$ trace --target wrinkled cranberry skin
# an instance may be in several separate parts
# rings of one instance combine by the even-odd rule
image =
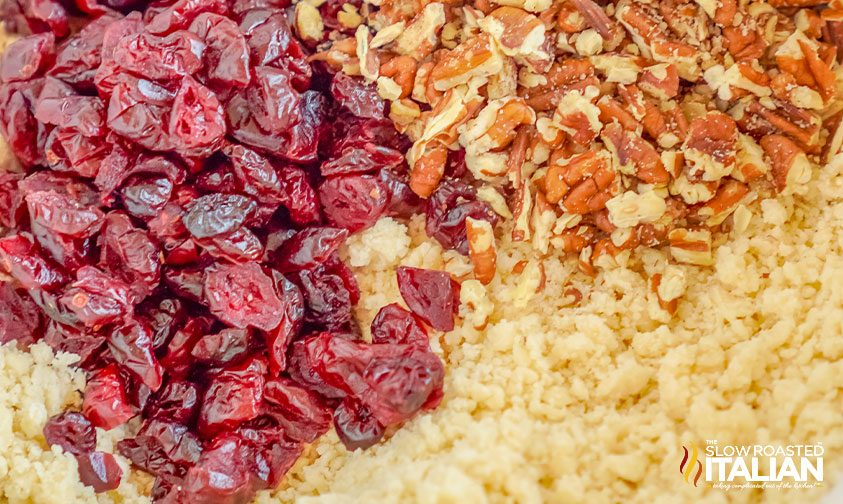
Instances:
[[[109,453],[96,451],[77,456],[77,460],[80,480],[84,485],[92,487],[95,492],[100,493],[116,489],[119,485],[123,473],[117,462],[115,456]]]
[[[132,374],[153,392],[159,389],[163,380],[163,370],[154,353],[152,328],[142,320],[130,320],[121,326],[113,330],[108,339],[108,343],[111,354],[117,363]]]
[[[210,439],[223,431],[232,429],[244,421],[255,418],[260,413],[260,405],[263,399],[265,382],[266,364],[257,358],[233,368],[225,369],[212,378],[203,398],[199,416],[198,426],[200,434]]]
[[[11,283],[0,282],[0,345],[12,341],[16,341],[21,345],[28,345],[36,341],[41,336],[43,321],[37,305],[27,294],[17,292]]]
[[[307,307],[305,320],[322,326],[329,329],[339,329],[352,319],[352,295],[341,277],[324,267],[319,267],[314,269],[298,271],[295,278],[303,293]]]
[[[274,329],[281,321],[282,304],[275,291],[271,280],[255,262],[237,265],[220,265],[206,274],[204,289],[209,308],[218,318],[234,327],[243,328],[249,326],[268,331]]]
[[[353,232],[361,230],[372,226],[385,211],[388,203],[388,193],[386,188],[379,179],[371,175],[347,175],[328,178],[322,183],[319,189],[319,197],[324,212],[328,219],[336,226],[345,228]]]
[[[135,438],[118,441],[118,448],[119,452],[137,466],[155,475],[167,474],[168,475],[183,476],[189,467],[197,462],[201,453],[201,442],[186,426],[175,423],[154,419],[145,423]]]
[[[451,278],[447,272],[408,267],[398,267],[397,272],[398,287],[402,297],[412,312],[435,329],[442,331],[451,331],[454,327],[454,316],[459,306],[459,284]]]
[[[322,333],[304,340],[303,347],[307,362],[316,376],[330,386],[361,401],[371,412],[377,421],[386,426],[400,423],[412,417],[421,409],[437,404],[441,398],[444,369],[440,360],[427,349],[416,345],[403,345],[383,344],[369,345],[332,336],[328,333]]]
[[[88,381],[83,398],[83,412],[93,425],[108,430],[123,424],[136,415],[137,411],[130,406],[125,390],[125,384],[115,364],[110,364],[99,371]]]
[[[443,247],[456,250],[464,255],[468,255],[468,242],[465,226],[465,220],[469,217],[479,220],[487,220],[494,227],[499,218],[488,203],[477,200],[475,189],[463,182],[449,179],[442,182],[428,200],[426,208],[426,228],[427,234],[438,241]]]
[[[191,424],[198,410],[199,402],[199,389],[196,384],[186,381],[173,380],[169,382],[150,398],[144,413],[146,418],[156,418],[185,425]]]
[[[0,266],[26,289],[54,290],[64,284],[69,280],[66,274],[53,262],[43,257],[35,244],[26,235],[13,235],[0,239]]]
[[[17,40],[8,46],[4,52],[0,66],[0,78],[4,82],[25,81],[30,79],[42,72],[53,63],[55,56],[55,36],[51,33],[42,33]]]
[[[66,291],[61,300],[62,304],[75,313],[79,320],[89,327],[100,326],[118,321],[129,312],[133,299],[128,285],[111,277],[94,267],[86,266],[77,271],[77,279]]]
[[[43,432],[48,445],[59,445],[65,452],[77,455],[92,452],[96,449],[96,431],[90,422],[85,416],[78,412],[66,411],[50,418],[45,426]]]
[[[183,490],[188,502],[198,504],[244,504],[249,501],[256,490],[262,487],[261,483],[254,474],[257,468],[257,451],[254,445],[235,433],[225,433],[215,438],[203,452],[196,465],[189,469],[183,483]]]
[[[371,323],[372,343],[412,344],[428,345],[429,341],[427,333],[424,327],[413,314],[396,303],[392,303],[381,308]]]
[[[284,378],[267,381],[264,390],[265,408],[264,412],[274,418],[283,429],[287,438],[305,443],[310,443],[326,432],[329,427],[331,419],[331,409],[318,394],[296,384],[292,380]]]
[[[43,340],[56,352],[65,352],[79,355],[78,365],[87,368],[94,360],[106,343],[105,335],[89,330],[61,324],[51,319],[47,326]]]
[[[223,329],[219,333],[203,336],[191,350],[191,355],[199,362],[214,366],[221,366],[236,363],[249,354],[251,337],[249,331],[244,329]]]
[[[344,107],[355,116],[365,118],[377,119],[384,117],[384,102],[373,85],[366,84],[359,78],[352,77],[342,73],[339,73],[334,76],[331,86],[331,92],[335,99]]]
[[[347,397],[335,410],[333,416],[333,423],[338,436],[345,447],[349,450],[365,449],[371,447],[382,439],[386,429],[372,416],[370,411],[358,401]]]
[[[283,243],[276,255],[275,267],[283,273],[306,269],[311,269],[326,261],[344,242],[348,234],[347,230],[334,228],[323,228],[313,227],[301,231]]]

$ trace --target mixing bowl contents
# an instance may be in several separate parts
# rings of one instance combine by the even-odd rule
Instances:
[[[234,0],[8,0],[0,12],[14,37],[0,60],[0,131],[11,154],[0,176],[0,346],[0,426],[9,425],[9,458],[45,467],[38,457],[65,457],[76,470],[67,492],[103,502],[240,503],[311,496],[344,501],[424,501],[612,502],[678,495],[664,488],[661,470],[689,433],[701,439],[824,435],[827,447],[843,446],[843,433],[832,417],[842,389],[830,378],[841,364],[839,292],[828,294],[843,267],[839,239],[843,100],[838,57],[843,9],[820,2],[663,2],[568,0],[445,2]],[[65,502],[18,477],[4,455],[0,460],[0,496],[15,502]],[[794,389],[808,413],[785,426],[757,415],[790,406],[781,391]],[[607,484],[585,467],[597,464],[620,483]],[[811,391],[794,386],[795,376],[811,376]],[[51,395],[42,384],[51,377],[60,381]]]

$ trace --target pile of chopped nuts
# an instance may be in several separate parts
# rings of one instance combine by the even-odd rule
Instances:
[[[843,139],[837,44],[843,36],[843,7],[815,0],[711,0],[611,1],[603,4],[590,0],[482,0],[435,3],[368,0],[361,8],[345,5],[359,17],[342,31],[335,31],[315,58],[373,83],[390,106],[390,119],[415,142],[407,154],[413,191],[426,198],[443,178],[449,151],[464,149],[467,168],[485,186],[480,193],[501,215],[513,219],[513,240],[528,241],[543,254],[552,248],[579,254],[581,268],[588,273],[617,262],[636,246],[668,247],[675,261],[700,265],[712,264],[712,231],[745,227],[750,201],[778,194],[800,194],[815,168],[840,150]],[[480,241],[470,250],[489,257],[488,228],[468,233]]]

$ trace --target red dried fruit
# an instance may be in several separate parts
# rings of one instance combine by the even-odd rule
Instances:
[[[216,95],[191,77],[187,76],[182,79],[181,85],[174,96],[168,129],[174,146],[174,150],[184,156],[199,156],[212,154],[220,145],[226,130],[223,109]]]
[[[234,194],[213,194],[201,197],[193,201],[183,218],[183,222],[188,231],[196,238],[206,238],[229,233],[238,229],[256,208],[254,201],[247,197]]]
[[[344,242],[348,235],[347,231],[343,229],[324,227],[325,228],[315,227],[300,231],[284,242],[276,254],[275,267],[282,272],[288,272],[305,269],[311,269],[326,261]]]
[[[102,224],[104,216],[99,209],[86,206],[66,195],[51,191],[31,192],[25,196],[30,217],[35,222],[54,232],[75,237],[87,237],[96,232]]]
[[[199,431],[204,437],[213,437],[222,431],[231,429],[243,422],[254,418],[260,413],[260,406],[263,399],[266,368],[266,364],[262,359],[254,358],[235,367],[227,368],[217,374],[212,378],[204,395],[199,415],[198,425]]]
[[[93,488],[95,492],[100,493],[116,489],[119,485],[123,472],[112,454],[103,452],[96,451],[77,456],[78,469],[81,482],[85,485]]]
[[[255,475],[258,461],[255,446],[235,433],[224,433],[213,440],[206,448],[195,465],[189,469],[183,483],[183,490],[187,502],[199,504],[240,504],[250,501],[255,492],[263,486]]]
[[[119,452],[134,464],[142,469],[155,475],[164,474],[178,476],[183,476],[199,459],[202,449],[200,440],[185,426],[175,423],[154,419],[145,423],[138,433],[134,438],[119,441],[117,447]]]
[[[352,232],[357,231],[370,227],[379,219],[386,209],[388,198],[388,192],[379,179],[371,175],[348,175],[327,178],[319,187],[319,197],[323,210],[328,218],[334,225],[345,228]]]
[[[221,366],[236,363],[248,355],[251,338],[250,331],[243,329],[224,329],[217,333],[204,336],[191,350],[191,354],[198,362],[213,366]]]
[[[458,309],[460,285],[446,272],[409,267],[399,267],[396,272],[400,294],[411,311],[435,329],[448,332],[454,328],[454,316]]]
[[[392,303],[381,308],[371,323],[372,343],[377,344],[381,343],[404,344],[416,344],[427,346],[429,342],[427,331],[414,315],[396,303]]]
[[[376,119],[383,118],[384,114],[384,101],[379,95],[374,85],[364,83],[362,79],[349,76],[343,73],[339,73],[334,76],[331,86],[331,93],[338,103],[344,107],[352,114],[357,117]]]
[[[352,319],[352,295],[345,283],[344,279],[324,267],[321,266],[311,270],[303,270],[296,273],[295,278],[304,296],[307,308],[305,316],[305,320],[322,326],[329,329],[340,329]]]
[[[132,374],[153,392],[160,388],[163,378],[163,371],[154,353],[151,327],[143,321],[131,319],[121,326],[113,330],[108,338],[108,343],[111,354],[117,363]]]
[[[443,181],[427,201],[426,214],[426,231],[429,236],[437,240],[443,247],[456,250],[464,255],[468,255],[469,251],[465,222],[468,217],[479,220],[486,220],[493,226],[497,223],[498,217],[489,204],[478,200],[474,188],[463,182],[449,179]]]
[[[87,329],[81,329],[52,320],[48,324],[44,336],[44,341],[56,352],[65,352],[74,354],[79,356],[78,366],[87,367],[93,363],[106,343],[106,336]]]
[[[185,425],[191,424],[198,410],[199,402],[199,391],[197,385],[188,381],[173,380],[169,382],[150,398],[144,412],[145,418],[159,419]]]
[[[158,248],[152,241],[147,232],[133,226],[128,217],[120,213],[112,212],[106,217],[104,230],[100,236],[100,266],[114,275],[119,277],[129,284],[137,298],[145,298],[160,281],[160,253]]]
[[[20,346],[26,346],[33,343],[40,338],[42,331],[42,318],[37,304],[28,296],[23,293],[18,293],[11,283],[0,281],[0,345],[16,340]]]
[[[94,426],[108,430],[123,424],[133,417],[138,413],[128,402],[125,384],[119,373],[117,365],[109,364],[101,369],[89,379],[85,390],[82,409],[84,414]]]
[[[204,290],[210,311],[224,322],[234,327],[243,328],[249,326],[268,331],[277,327],[281,320],[282,304],[274,290],[272,281],[255,262],[235,265],[219,265],[206,275]]]
[[[41,256],[40,252],[32,240],[23,235],[13,235],[0,239],[0,266],[4,272],[8,273],[26,289],[38,289],[53,290],[65,284],[69,279],[61,269],[51,261]]]
[[[358,400],[369,409],[376,420],[385,426],[401,423],[415,415],[420,409],[435,406],[441,398],[444,369],[440,360],[427,349],[418,345],[368,344],[350,341],[327,333],[322,333],[304,340],[301,348],[311,373],[326,384]]]
[[[50,418],[43,429],[44,436],[49,446],[58,445],[66,452],[75,455],[80,455],[96,451],[96,431],[90,422],[85,416],[78,412],[66,411]]]
[[[74,313],[82,323],[89,327],[96,327],[120,321],[131,309],[133,298],[130,293],[130,287],[125,283],[107,275],[97,268],[90,266],[84,266],[77,271],[77,281],[72,283],[60,300],[63,305]]]
[[[55,36],[51,33],[43,33],[16,40],[5,49],[0,66],[0,78],[4,82],[25,81],[31,79],[41,73],[52,64],[55,57]]]
[[[371,447],[383,438],[385,429],[362,403],[352,398],[347,398],[335,409],[333,417],[333,423],[338,436],[345,447],[349,450],[365,449]]]
[[[262,412],[272,417],[283,429],[284,435],[289,439],[305,443],[310,443],[326,432],[330,425],[331,419],[331,410],[327,403],[316,393],[298,385],[290,379],[283,378],[266,381],[264,392],[265,407]]]

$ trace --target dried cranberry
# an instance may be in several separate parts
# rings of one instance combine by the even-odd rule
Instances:
[[[384,117],[384,102],[373,85],[364,83],[362,79],[349,76],[343,73],[339,73],[334,76],[331,86],[331,92],[335,99],[344,107],[355,116],[365,118],[377,119]]]
[[[284,307],[280,324],[273,330],[265,332],[265,339],[269,357],[269,366],[274,376],[287,368],[287,350],[294,337],[298,334],[303,322],[305,311],[305,302],[301,289],[277,271],[273,271],[272,276],[276,292]]]
[[[236,367],[225,369],[212,378],[203,398],[199,414],[198,427],[201,434],[206,437],[213,437],[223,431],[232,429],[244,421],[255,418],[260,413],[260,405],[263,399],[266,368],[266,364],[258,358],[254,358]]]
[[[261,486],[255,475],[258,461],[256,446],[234,433],[223,433],[210,442],[195,465],[189,469],[184,479],[183,490],[186,497],[186,502],[210,504],[241,504],[249,501]]]
[[[169,375],[176,378],[182,378],[186,376],[190,368],[194,362],[190,352],[200,338],[204,336],[209,330],[212,322],[207,318],[203,317],[197,317],[190,320],[179,330],[174,335],[167,345],[160,360],[161,365],[166,369]]]
[[[154,419],[145,423],[139,432],[134,438],[118,441],[118,451],[135,465],[146,471],[156,475],[164,474],[182,476],[186,473],[187,469],[197,462],[202,450],[200,441],[186,426],[175,423]]]
[[[37,304],[23,292],[18,292],[10,283],[0,281],[0,345],[16,340],[21,345],[29,345],[40,337],[42,328],[42,317]]]
[[[116,489],[119,485],[123,472],[113,455],[109,453],[96,451],[76,456],[80,480],[84,485],[92,487],[96,493],[100,493]]]
[[[287,272],[313,268],[327,260],[343,243],[348,234],[346,230],[342,229],[324,227],[324,228],[315,227],[300,231],[291,238],[285,241],[278,251],[276,257],[276,268],[282,272]]]
[[[385,211],[388,201],[387,189],[379,179],[371,175],[348,175],[328,178],[321,185],[319,189],[319,198],[326,216],[334,224],[352,231],[358,231],[372,226]]]
[[[66,411],[50,418],[44,428],[43,433],[48,445],[58,445],[66,452],[75,455],[80,455],[96,451],[96,431],[90,422],[85,416],[78,412]]]
[[[302,226],[318,222],[320,218],[319,198],[316,191],[310,183],[305,172],[300,168],[290,165],[282,167],[280,175],[282,190],[282,204],[288,209],[291,220],[296,224]]]
[[[343,278],[322,267],[318,267],[314,269],[299,271],[296,275],[297,282],[301,289],[307,305],[305,320],[322,326],[329,329],[338,329],[350,321],[352,316],[352,295],[345,283]]]
[[[345,398],[335,410],[333,416],[333,422],[338,436],[345,447],[350,450],[370,448],[384,437],[385,429],[362,403],[352,398]]]
[[[83,412],[93,425],[108,430],[123,424],[136,415],[137,411],[128,403],[125,384],[115,364],[110,364],[100,370],[88,381],[83,398]]]
[[[323,399],[316,393],[298,385],[290,379],[278,378],[266,382],[264,393],[265,406],[263,411],[276,420],[283,429],[284,435],[291,440],[310,443],[326,432],[330,425],[331,419],[331,413],[330,409]]]
[[[0,66],[0,78],[4,82],[23,81],[31,79],[39,74],[52,64],[55,57],[55,36],[51,33],[43,33],[18,39],[5,49]]]
[[[116,362],[131,373],[154,392],[161,386],[163,378],[163,370],[154,353],[151,327],[142,320],[130,320],[113,330],[108,338],[109,349]]]
[[[271,280],[255,262],[235,265],[219,265],[205,276],[205,295],[210,311],[223,321],[235,327],[242,328],[249,326],[269,331],[277,327],[281,320],[282,303],[275,292]]]
[[[150,398],[144,412],[146,418],[157,418],[185,425],[191,424],[198,410],[199,402],[199,389],[193,382],[175,380],[169,382]]]
[[[451,331],[454,327],[454,316],[459,306],[459,284],[451,278],[447,272],[408,267],[398,267],[397,272],[398,287],[402,297],[412,312],[434,328],[443,331]]]
[[[243,224],[256,207],[254,201],[247,197],[233,194],[214,194],[199,198],[193,202],[183,219],[184,224],[190,233],[197,238],[205,238],[228,233],[236,230]]]
[[[327,384],[360,401],[367,407],[378,422],[385,426],[400,423],[412,417],[421,409],[437,404],[441,398],[444,369],[440,360],[428,350],[417,345],[400,345],[386,344],[368,345],[364,343],[354,342],[325,333],[304,340],[303,349],[312,373]]]
[[[424,327],[413,314],[396,303],[392,303],[381,308],[371,324],[372,343],[419,344],[425,346],[429,344],[428,336]]]
[[[116,322],[131,311],[133,300],[129,286],[123,282],[111,277],[94,267],[86,266],[77,271],[77,279],[66,291],[61,300],[62,304],[75,313],[79,320],[89,327],[94,327]]]
[[[212,13],[203,13],[196,17],[190,25],[189,30],[201,38],[207,46],[204,52],[205,66],[209,80],[214,85],[222,88],[229,87],[246,87],[250,81],[249,58],[249,51],[244,36],[240,33],[237,23],[223,16]]]
[[[56,265],[51,261],[41,256],[40,252],[32,240],[23,235],[13,235],[0,239],[0,266],[24,287],[30,289],[40,289],[53,290],[64,284],[69,280],[66,274]]]
[[[248,330],[242,329],[223,329],[219,333],[207,335],[198,341],[191,351],[193,358],[202,363],[215,366],[228,365],[239,361],[248,355],[251,336]]]
[[[352,146],[343,151],[341,155],[321,165],[320,170],[323,176],[329,176],[370,172],[381,169],[391,169],[404,164],[404,154],[388,147],[380,146],[367,142],[360,146]]]
[[[56,352],[66,352],[79,356],[78,365],[85,367],[93,363],[107,341],[105,335],[94,331],[61,324],[51,319],[47,326],[43,340]]]
[[[147,232],[134,227],[128,217],[120,213],[112,212],[106,218],[106,224],[103,232],[100,236],[100,266],[126,281],[131,287],[137,298],[144,298],[158,284],[160,277],[160,266],[159,249],[152,241]]]
[[[469,217],[479,220],[486,220],[494,226],[499,219],[488,203],[477,200],[475,189],[463,182],[448,179],[442,182],[428,200],[426,211],[426,228],[427,234],[437,240],[443,247],[454,249],[464,255],[468,255],[468,242],[466,231],[465,220]]]
[[[211,155],[220,145],[226,130],[223,109],[216,95],[191,77],[187,76],[182,79],[181,85],[176,92],[170,113],[170,121],[168,127],[175,151],[185,156],[192,156]]]

